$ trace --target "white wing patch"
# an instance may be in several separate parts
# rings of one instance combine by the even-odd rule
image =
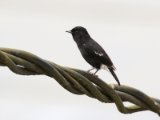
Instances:
[[[102,53],[95,51],[94,52],[95,54],[101,56],[103,56],[103,53]]]

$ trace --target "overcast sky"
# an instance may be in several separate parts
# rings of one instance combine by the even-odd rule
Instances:
[[[134,87],[144,92],[153,97],[160,98],[159,90],[160,80],[159,72],[160,64],[160,11],[160,0],[77,0],[13,0],[0,0],[0,47],[6,47],[20,49],[30,52],[43,58],[54,62],[61,65],[87,70],[92,67],[88,64],[87,64],[80,54],[77,47],[70,34],[68,34],[64,31],[71,29],[76,26],[81,26],[86,27],[92,38],[102,45],[111,58],[117,69],[116,73],[122,84]],[[143,119],[148,120],[159,120],[159,116],[154,113],[146,111],[127,115],[119,113],[114,104],[105,104],[84,95],[80,96],[75,95],[63,89],[55,80],[45,76],[22,76],[12,73],[8,68],[0,67],[0,120],[51,120],[55,119],[59,120],[74,119],[80,120],[82,119],[86,120],[90,119],[95,120],[99,119],[104,120],[108,119],[117,120],[139,120]],[[116,83],[112,76],[106,71],[101,70],[98,74],[100,77],[108,83]]]

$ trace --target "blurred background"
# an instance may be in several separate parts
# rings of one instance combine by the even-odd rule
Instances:
[[[122,84],[134,87],[144,92],[153,97],[160,98],[159,90],[160,80],[159,72],[160,64],[160,11],[160,0],[86,0],[13,0],[0,0],[0,47],[6,47],[20,49],[30,52],[43,58],[54,62],[61,65],[87,70],[91,68],[90,64],[87,64],[80,54],[78,49],[70,34],[68,34],[64,31],[71,29],[76,26],[81,26],[86,27],[93,39],[102,45],[111,58],[117,69],[116,72]],[[90,119],[95,120],[99,119],[104,120],[108,119],[117,120],[139,120],[143,119],[148,120],[159,120],[159,116],[154,113],[147,111],[126,115],[119,113],[115,105],[113,104],[104,104],[95,99],[91,99],[84,95],[78,96],[71,93],[63,89],[55,80],[45,76],[22,76],[14,74],[7,67],[0,67],[0,120],[54,120],[52,119],[64,120],[68,119],[72,120],[76,119],[79,120],[83,119],[86,120]],[[116,83],[112,76],[107,72],[102,70],[97,74],[108,83]]]

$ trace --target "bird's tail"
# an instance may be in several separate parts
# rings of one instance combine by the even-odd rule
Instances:
[[[119,86],[120,84],[120,82],[117,76],[112,68],[109,68],[109,70],[117,82]]]

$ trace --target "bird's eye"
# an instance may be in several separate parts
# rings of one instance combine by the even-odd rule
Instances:
[[[75,32],[76,33],[78,33],[77,29]]]

